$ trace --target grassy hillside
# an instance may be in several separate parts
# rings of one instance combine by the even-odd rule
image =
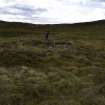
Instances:
[[[0,105],[105,105],[105,46],[105,21],[104,20],[100,21],[87,23],[70,24],[48,25],[37,25],[22,23],[14,23],[0,21],[0,25]],[[49,41],[45,40],[44,35],[47,30],[51,31],[50,32]]]

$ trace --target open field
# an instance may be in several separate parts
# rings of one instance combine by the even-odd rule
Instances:
[[[30,24],[14,23],[0,22],[0,105],[105,105],[105,20],[101,21],[88,23],[75,24],[71,25],[67,24],[55,25],[34,25]],[[51,31],[50,32],[49,43],[44,39],[44,35],[47,30]]]

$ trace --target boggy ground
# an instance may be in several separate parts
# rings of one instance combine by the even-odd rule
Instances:
[[[23,38],[10,38],[4,41],[1,37],[0,48],[0,104],[3,105],[88,105],[92,104],[97,105],[104,105],[105,103],[105,48],[105,40],[80,40],[82,39],[76,40],[72,39],[68,41],[72,43],[71,44],[65,47],[65,44],[57,45],[53,48],[52,46],[46,44],[44,40],[36,39],[32,38],[32,39],[27,38],[21,39]],[[57,39],[56,42],[57,44]]]

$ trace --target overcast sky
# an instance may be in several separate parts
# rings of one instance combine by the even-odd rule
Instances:
[[[0,20],[11,21],[29,22],[31,23],[40,24],[64,23],[69,23],[82,22],[98,20],[105,19],[105,0],[0,0]]]

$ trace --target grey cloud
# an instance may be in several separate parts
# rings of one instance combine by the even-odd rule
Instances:
[[[0,8],[0,13],[3,14],[17,15],[25,16],[29,17],[33,15],[33,14],[37,14],[38,15],[42,13],[48,11],[46,9],[42,8],[35,8],[34,6],[34,8],[27,5],[14,5],[10,6],[1,8],[3,7]],[[11,10],[12,10],[12,11],[11,12]],[[14,10],[14,11],[13,12],[13,10]],[[17,11],[16,12],[16,10],[17,10]]]
[[[105,0],[96,0],[97,1],[105,2]],[[95,1],[95,0],[94,0],[94,1]]]
[[[37,21],[35,22],[41,21],[39,22],[48,21],[48,20],[49,19],[45,18],[38,16],[38,15],[47,11],[47,9],[43,8],[37,8],[30,6],[26,5],[22,5],[18,4],[19,5],[15,4],[17,5],[11,5],[4,7],[0,7],[0,14],[2,15],[13,16],[17,18],[17,20],[32,21]],[[33,16],[34,13],[35,16]]]
[[[105,9],[105,5],[103,5],[103,1],[105,1],[105,0],[89,0],[91,1],[83,2],[81,0],[80,5],[82,6],[90,8],[90,9],[92,8],[96,9],[94,8],[101,8]]]
[[[26,5],[22,5],[19,4],[15,5],[14,5],[9,8],[14,8],[20,10],[24,12],[30,12],[41,13],[47,11],[45,8],[37,8],[30,6]]]

